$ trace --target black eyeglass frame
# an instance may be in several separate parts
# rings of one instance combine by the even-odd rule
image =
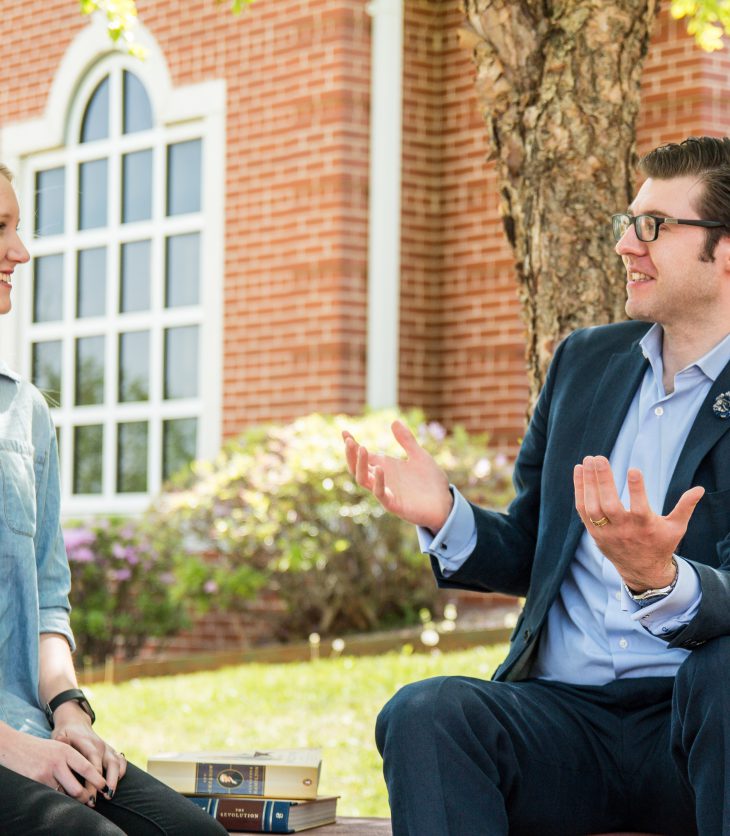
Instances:
[[[646,244],[657,240],[661,224],[688,225],[709,228],[726,227],[724,223],[715,221],[692,219],[683,219],[657,216],[644,213],[634,216],[627,213],[618,213],[611,216],[613,233],[616,242],[620,241],[630,225],[633,225],[638,239]],[[650,238],[642,238],[637,223],[642,218],[650,218],[655,222],[654,235]],[[624,219],[628,219],[628,223],[623,230],[621,224]]]

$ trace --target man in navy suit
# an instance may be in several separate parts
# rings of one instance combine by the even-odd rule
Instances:
[[[640,164],[646,179],[628,210],[611,217],[617,251],[626,268],[628,322],[576,331],[559,345],[515,465],[516,497],[505,514],[469,505],[402,423],[392,428],[407,457],[403,460],[370,453],[345,432],[346,457],[352,474],[390,511],[415,524],[440,586],[501,592],[527,597],[506,658],[491,681],[459,676],[435,678],[403,687],[377,718],[376,740],[383,756],[395,836],[560,835],[632,828],[680,836],[730,834],[730,435],[730,138],[701,137],[654,149]]]

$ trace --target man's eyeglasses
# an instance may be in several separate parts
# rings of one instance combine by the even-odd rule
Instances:
[[[718,221],[696,220],[690,220],[656,216],[648,214],[642,214],[635,216],[626,213],[612,214],[612,226],[614,238],[618,242],[633,223],[637,238],[641,241],[648,243],[657,240],[661,224],[676,224],[696,226],[709,228],[726,226]]]

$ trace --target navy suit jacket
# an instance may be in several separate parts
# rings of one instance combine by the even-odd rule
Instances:
[[[509,654],[495,674],[495,679],[525,679],[549,609],[555,599],[584,529],[574,506],[573,467],[587,455],[609,455],[648,364],[638,343],[650,326],[645,323],[627,322],[575,331],[557,349],[515,465],[516,496],[505,514],[474,507],[477,531],[476,548],[460,569],[446,580],[434,558],[432,562],[439,586],[526,596],[525,606],[512,636]],[[696,508],[676,553],[690,561],[699,574],[703,598],[696,618],[672,636],[668,646],[692,649],[717,636],[730,634],[730,418],[723,420],[711,408],[717,395],[730,389],[730,362],[713,384],[696,417],[671,478],[662,512],[668,514],[684,491],[699,484],[707,491]]]

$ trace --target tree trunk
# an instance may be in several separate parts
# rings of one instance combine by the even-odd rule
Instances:
[[[641,75],[659,0],[462,0],[466,22],[461,34],[472,51],[477,69],[476,86],[497,167],[504,227],[513,251],[527,335],[526,355],[532,407],[557,341],[574,328],[624,319],[625,281],[623,269],[614,252],[609,218],[613,212],[625,210],[633,197],[636,159],[635,124],[639,105]]]

